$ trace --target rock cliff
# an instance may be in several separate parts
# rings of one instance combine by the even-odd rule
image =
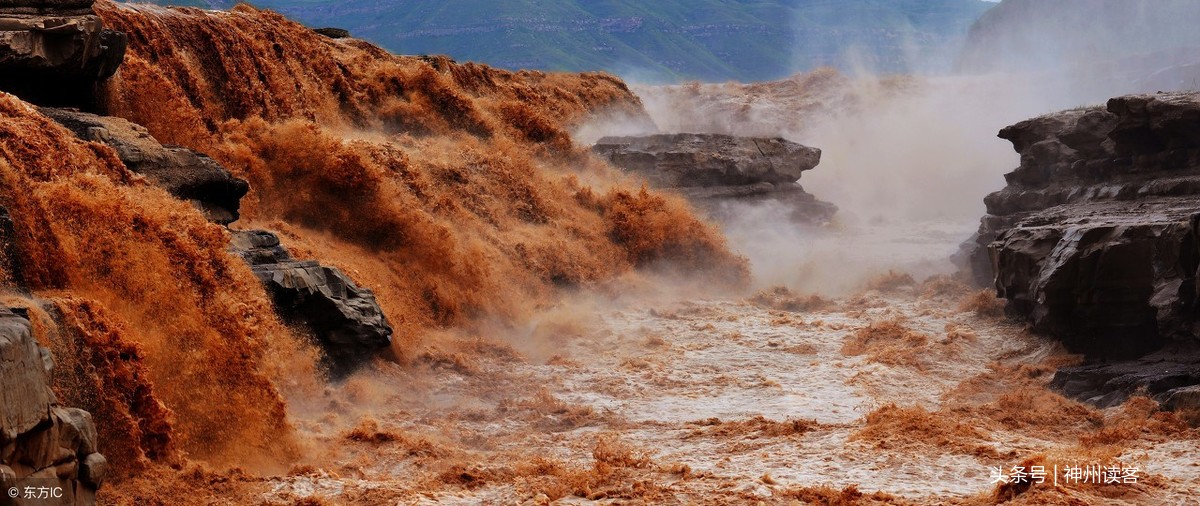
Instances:
[[[1200,265],[1197,235],[1200,206],[1200,96],[1195,92],[1117,97],[1102,105],[1041,116],[1003,129],[999,136],[1012,142],[1021,157],[1021,166],[1006,176],[1008,186],[984,199],[988,211],[976,236],[964,245],[962,257],[979,283],[994,283],[999,295],[1008,300],[1008,314],[1030,321],[1035,331],[1058,337],[1072,350],[1100,359],[1143,358],[1145,366],[1090,365],[1061,372],[1057,384],[1077,396],[1111,403],[1139,387],[1151,386],[1152,393],[1161,393],[1200,380],[1186,365],[1196,344],[1197,269]],[[1157,369],[1156,375],[1133,376],[1119,367],[1146,371]],[[1144,355],[1164,349],[1172,350],[1165,357]],[[1164,366],[1164,358],[1181,367]],[[1162,381],[1164,370],[1172,381]]]
[[[0,308],[0,400],[0,487],[4,492],[3,504],[31,505],[36,504],[71,505],[94,504],[96,490],[103,482],[108,466],[105,457],[97,452],[96,428],[89,413],[82,410],[59,406],[51,385],[53,362],[48,351],[34,339],[29,321],[23,316],[5,308]]]
[[[93,0],[0,0],[0,89],[16,94],[31,102],[58,105],[92,105],[89,89],[96,83],[113,75],[122,61],[127,41],[124,33],[106,29],[102,21],[92,10]]]

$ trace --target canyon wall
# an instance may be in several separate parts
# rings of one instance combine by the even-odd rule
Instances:
[[[1200,206],[1200,94],[1183,92],[1115,97],[1104,106],[1084,107],[1043,116],[1010,126],[999,133],[1021,154],[1021,165],[1006,176],[1008,186],[984,199],[988,210],[977,235],[963,246],[963,258],[979,283],[994,283],[1000,296],[1008,299],[1008,314],[1029,321],[1035,331],[1060,338],[1069,349],[1103,361],[1098,364],[1062,370],[1056,384],[1073,395],[1107,404],[1118,402],[1141,387],[1165,400],[1173,389],[1200,383],[1200,355],[1197,351],[1197,270],[1200,266],[1200,245],[1197,240]]]

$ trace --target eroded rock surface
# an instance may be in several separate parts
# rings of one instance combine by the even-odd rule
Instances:
[[[604,137],[593,146],[593,150],[621,169],[641,175],[656,187],[674,189],[704,207],[711,207],[713,201],[756,199],[773,199],[791,205],[793,217],[805,221],[826,222],[836,210],[836,206],[817,200],[797,183],[803,172],[815,168],[819,163],[822,151],[779,138],[759,138],[712,134],[661,134],[635,137]]]
[[[125,34],[104,28],[102,21],[92,12],[92,0],[0,0],[0,89],[17,95],[30,102],[49,105],[78,105],[90,103],[91,95],[90,88],[97,82],[112,76],[122,62],[127,42]]]
[[[1057,389],[1066,395],[1104,407],[1118,405],[1132,395],[1141,393],[1150,396],[1172,409],[1200,409],[1200,350],[1170,346],[1166,349],[1157,351],[1134,360],[1110,361],[1098,361],[1060,369],[1052,380],[1051,387]]]
[[[325,352],[329,369],[336,377],[348,373],[389,347],[393,330],[370,290],[360,287],[340,270],[311,261],[295,260],[281,244],[277,236],[264,230],[234,231],[233,247],[250,265],[271,296],[278,312],[287,322],[301,325],[311,331]]]
[[[143,127],[121,118],[96,115],[71,109],[40,108],[41,112],[67,128],[84,140],[104,143],[114,148],[120,158],[130,170],[143,175],[178,198],[192,202],[214,222],[228,224],[238,220],[240,200],[249,190],[249,183],[236,177],[210,157],[186,148],[162,145]]]
[[[1162,358],[1145,354],[1166,348],[1181,363],[1190,363],[1197,340],[1197,270],[1200,265],[1197,230],[1200,213],[1200,95],[1190,93],[1122,96],[1099,106],[1046,115],[1005,128],[999,136],[1010,141],[1021,155],[1021,166],[1006,176],[1008,187],[985,198],[988,211],[976,236],[964,246],[962,257],[979,283],[994,283],[999,295],[1007,299],[1009,315],[1027,319],[1036,331],[1060,338],[1071,350],[1098,359],[1118,360],[1062,370],[1056,383],[1070,394],[1096,401],[1115,402],[1142,386],[1159,395],[1199,379],[1190,373],[1170,373],[1171,381],[1160,380],[1164,370],[1179,371],[1188,367],[1162,367]],[[1142,363],[1122,361],[1142,356]]]
[[[0,488],[5,494],[0,503],[24,505],[41,504],[66,505],[89,505],[95,503],[95,492],[103,482],[107,469],[107,460],[97,452],[96,429],[90,414],[82,410],[58,406],[51,384],[52,361],[48,350],[39,345],[32,335],[30,323],[24,316],[5,308],[0,308],[0,386],[0,462]],[[16,498],[10,497],[7,492],[14,488],[19,492]],[[27,487],[33,491],[33,496],[27,496]],[[40,494],[45,488],[48,495]]]

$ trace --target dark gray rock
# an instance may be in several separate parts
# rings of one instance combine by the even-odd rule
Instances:
[[[1147,395],[1157,400],[1170,409],[1189,408],[1191,396],[1200,388],[1200,350],[1171,348],[1154,352],[1134,360],[1114,361],[1098,361],[1077,366],[1063,368],[1056,372],[1050,386],[1066,395],[1104,407],[1118,405],[1134,394]]]
[[[326,364],[334,377],[348,374],[368,360],[389,348],[393,331],[371,291],[360,287],[338,269],[321,265],[316,261],[296,261],[281,245],[278,237],[266,230],[233,231],[233,249],[246,260],[272,297],[277,311],[286,322],[299,325],[311,331],[326,354]]]
[[[216,223],[228,224],[238,220],[240,200],[249,190],[249,183],[236,177],[210,157],[186,148],[159,144],[145,128],[121,118],[101,116],[72,109],[44,108],[39,111],[69,129],[81,139],[107,144],[116,150],[120,158],[130,170],[143,175],[178,198],[190,201]]]
[[[836,211],[836,207],[816,199],[797,183],[804,171],[811,170],[819,164],[822,151],[779,138],[740,137],[716,134],[661,134],[635,137],[604,137],[593,146],[593,151],[623,170],[641,175],[656,187],[673,189],[701,207],[720,215],[721,203],[728,201],[776,201],[789,205],[793,219],[809,222],[827,222]]]
[[[329,38],[336,39],[349,38],[351,35],[349,31],[345,29],[331,27],[315,28],[314,32]]]
[[[1022,122],[1002,130],[999,136],[1012,142],[1021,157],[1021,166],[1005,177],[1009,185],[984,199],[988,211],[977,234],[963,246],[959,259],[979,283],[992,283],[1007,302],[1008,315],[1028,321],[1036,332],[1060,339],[1070,350],[1088,355],[1089,364],[1060,371],[1054,384],[1070,395],[1104,405],[1121,401],[1140,388],[1162,398],[1167,391],[1199,382],[1200,354],[1179,352],[1198,347],[1197,276],[1200,260],[1200,93],[1120,96],[1101,106],[1065,111]]]
[[[765,182],[750,185],[682,188],[675,189],[698,207],[719,221],[734,223],[745,208],[738,204],[753,203],[778,203],[786,215],[782,217],[794,222],[808,224],[826,224],[832,219],[837,210],[835,205],[820,200],[808,193],[797,183],[774,184]]]
[[[658,187],[702,187],[747,185],[759,183],[793,183],[800,179],[802,172],[816,167],[820,160],[821,151],[779,138],[757,138],[710,134],[661,134],[638,137],[604,137],[592,149],[622,169],[639,173]]]
[[[1164,393],[1162,396],[1164,406],[1173,410],[1185,410],[1195,412],[1200,412],[1200,384],[1191,384],[1193,385],[1183,387],[1175,388]],[[1191,383],[1200,383],[1200,373],[1196,378],[1191,381]]]
[[[1036,213],[1001,233],[990,247],[999,297],[1007,298],[1009,313],[1028,319],[1035,331],[1057,337],[1073,351],[1104,357],[1134,357],[1159,348],[1172,338],[1187,340],[1193,337],[1195,296],[1196,246],[1189,220],[1200,211],[1200,202],[1190,198],[1148,198],[1135,204],[1103,202],[1058,206]]]

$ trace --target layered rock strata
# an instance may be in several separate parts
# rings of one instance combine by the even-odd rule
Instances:
[[[0,308],[0,393],[0,489],[5,494],[0,503],[22,505],[42,504],[65,505],[89,505],[95,503],[95,492],[103,482],[109,465],[104,456],[97,452],[96,429],[90,414],[82,410],[59,406],[51,386],[53,362],[47,349],[39,345],[32,335],[30,321],[22,315],[5,308]]]
[[[809,222],[824,222],[829,220],[836,210],[835,206],[818,200],[803,189],[798,182],[803,172],[814,168],[820,163],[821,151],[779,138],[740,137],[716,134],[661,134],[635,137],[604,137],[593,146],[593,150],[619,168],[643,176],[652,186],[676,190],[700,206],[711,208],[713,204],[731,200],[774,200],[788,205],[794,218]]]
[[[1071,395],[1101,403],[1117,402],[1142,387],[1165,400],[1173,389],[1200,382],[1193,365],[1197,362],[1197,272],[1200,262],[1197,235],[1200,224],[1200,95],[1189,93],[1126,96],[1112,99],[1105,106],[1089,107],[1042,116],[1002,129],[1000,137],[1012,142],[1022,161],[1018,169],[1006,175],[1007,187],[986,197],[987,213],[976,236],[964,245],[961,258],[978,282],[994,284],[1000,296],[1008,300],[1008,314],[1029,321],[1035,331],[1062,339],[1069,349],[1105,361],[1062,370],[1054,383]]]

